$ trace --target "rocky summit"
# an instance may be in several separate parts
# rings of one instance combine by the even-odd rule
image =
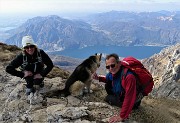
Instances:
[[[0,43],[0,55],[1,53],[0,62],[0,88],[1,94],[0,103],[0,122],[3,123],[107,123],[109,118],[113,115],[119,112],[120,108],[113,106],[111,106],[104,102],[104,98],[106,95],[104,87],[104,84],[94,81],[91,87],[92,93],[81,96],[69,96],[65,98],[55,96],[47,97],[44,96],[47,92],[63,88],[64,84],[70,73],[56,66],[53,69],[44,80],[45,86],[43,89],[39,90],[39,94],[34,94],[34,96],[31,95],[27,97],[25,94],[25,81],[20,78],[12,76],[5,72],[5,67],[21,50],[20,48]],[[143,99],[142,104],[138,110],[133,110],[127,122],[132,123],[178,123],[180,120],[180,100],[179,96],[180,72],[180,44],[178,44],[164,49],[158,54],[156,54],[149,58],[143,60],[144,65],[149,69],[154,77],[155,81],[155,85],[153,90],[151,94]]]
[[[144,63],[150,71],[154,77],[155,83],[156,81],[155,86],[153,91],[152,94],[155,97],[162,97],[180,100],[180,44],[176,44],[176,45],[169,47],[165,48],[158,54],[156,54],[149,58],[144,60]]]

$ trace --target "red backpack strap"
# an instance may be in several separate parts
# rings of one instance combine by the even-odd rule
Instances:
[[[138,92],[143,92],[143,88],[139,82],[137,75],[130,69],[125,67],[123,67],[122,81],[124,79],[125,79],[128,74],[133,74],[135,76],[136,82],[136,87],[138,88],[136,88]]]
[[[128,74],[133,74],[134,76],[134,74],[129,68],[123,67],[122,70],[123,68],[122,72],[123,70],[122,79],[125,79]]]
[[[123,70],[122,79],[125,79],[127,75],[128,69],[128,68],[123,67],[122,70],[123,68],[122,72]]]

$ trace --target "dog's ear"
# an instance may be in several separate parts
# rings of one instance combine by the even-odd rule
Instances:
[[[96,57],[97,55],[102,56],[102,53],[95,53]]]
[[[98,60],[101,61],[102,57],[102,53],[95,53],[96,58],[100,59]]]
[[[102,53],[100,53],[100,57],[102,57]]]
[[[100,61],[102,57],[102,53],[100,53]]]

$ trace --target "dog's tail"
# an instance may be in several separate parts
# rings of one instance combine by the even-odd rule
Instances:
[[[60,97],[66,97],[70,95],[71,94],[69,90],[68,88],[68,90],[64,89],[63,90],[59,90],[58,92]]]
[[[63,90],[52,90],[47,92],[43,94],[42,94],[44,98],[49,97],[49,98],[56,97],[68,97],[66,96],[70,95],[69,89],[67,92],[64,88]]]

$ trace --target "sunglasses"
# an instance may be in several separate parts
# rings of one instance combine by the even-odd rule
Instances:
[[[113,68],[117,65],[114,64],[113,64],[106,66],[106,69],[110,69],[110,67]]]
[[[32,45],[28,45],[30,46],[25,46],[24,49],[34,48],[36,46]]]

